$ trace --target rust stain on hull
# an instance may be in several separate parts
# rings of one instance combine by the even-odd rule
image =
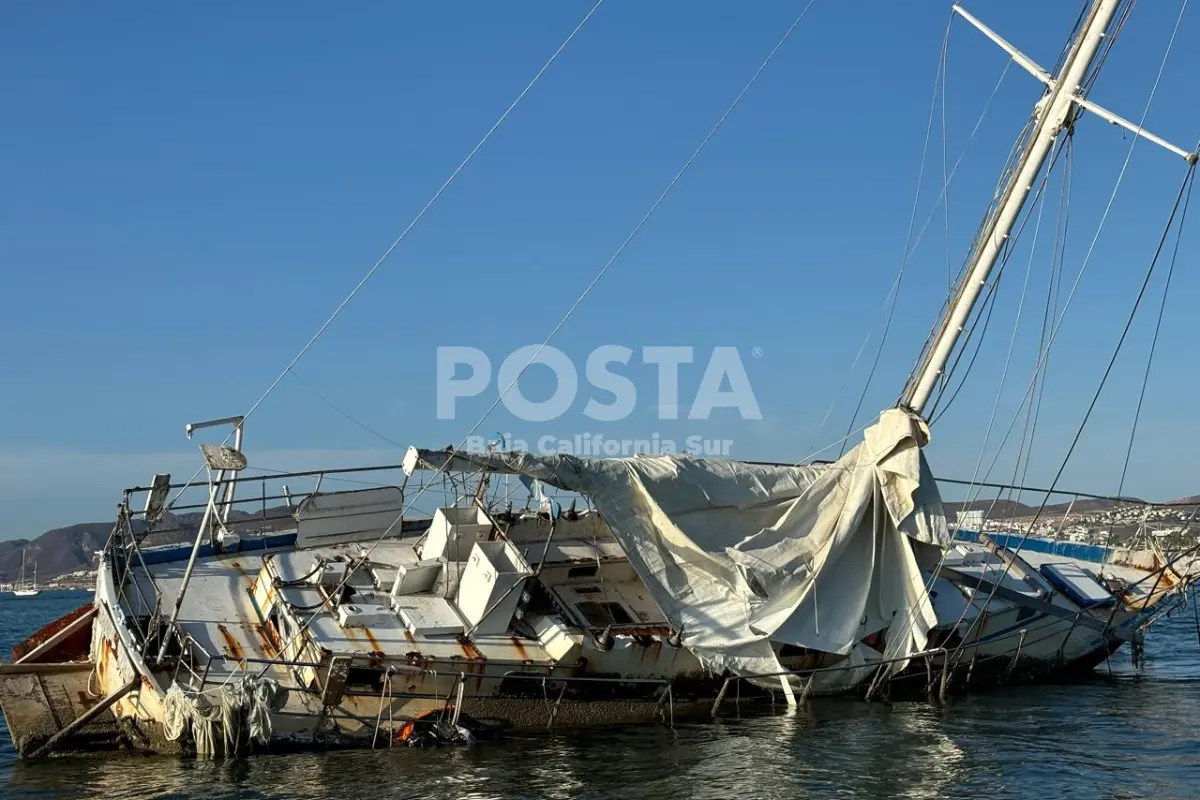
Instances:
[[[270,658],[277,658],[281,648],[271,628],[258,623],[252,625],[252,628],[259,638],[263,646],[264,651]]]
[[[524,645],[518,637],[512,637],[512,644],[519,654],[521,659],[526,663],[532,663],[532,659],[530,659]]]
[[[486,658],[469,639],[460,636],[459,640],[460,646],[466,658],[476,661],[485,662]]]
[[[364,627],[363,629],[364,633],[368,640],[372,649],[372,653],[378,654],[382,656],[384,652],[382,648],[369,627]]]
[[[241,662],[245,657],[240,644],[224,624],[218,624],[217,627],[226,645],[225,655]]]

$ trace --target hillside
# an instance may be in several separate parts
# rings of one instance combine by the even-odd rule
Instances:
[[[953,501],[945,502],[944,506],[948,512],[958,513],[960,511],[972,509],[990,510],[990,517],[997,519],[1010,519],[1034,516],[1038,509],[1037,505],[1005,500],[997,501],[993,509],[993,498],[983,498],[973,502]],[[1070,501],[1046,505],[1041,515],[1048,517],[1058,516],[1066,513],[1069,508],[1073,515],[1102,512],[1120,507],[1123,502],[1106,499],[1088,499],[1080,498],[1072,504]],[[1200,504],[1200,495],[1169,501],[1169,504],[1183,506]],[[1137,503],[1145,503],[1140,498],[1127,497],[1124,502]],[[1033,493],[1036,498],[1036,493],[1026,492],[1027,496]]]
[[[104,547],[113,526],[112,521],[80,523],[47,531],[35,539],[0,540],[0,582],[13,582],[19,575],[23,549],[27,551],[31,579],[33,566],[36,561],[38,582],[43,582],[66,573],[89,568],[93,565],[93,554]],[[202,516],[199,512],[179,515],[167,515],[160,528],[163,532],[155,534],[148,544],[153,545],[193,541]],[[266,509],[265,519],[263,513],[251,514],[234,511],[232,529],[282,528],[294,524],[286,506]]]

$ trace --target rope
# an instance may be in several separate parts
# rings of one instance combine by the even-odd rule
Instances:
[[[1029,397],[1035,386],[1073,300],[1094,253],[1096,245],[1110,213],[1131,161],[1132,156],[1140,137],[1134,136],[1127,151],[1126,156],[1083,260],[1060,313],[1050,333],[1045,350],[1040,356],[1034,370],[1034,374],[1026,391],[1025,400]],[[1138,125],[1139,129],[1143,128],[1161,80],[1187,5],[1187,0],[1184,0],[1172,33]],[[1001,445],[1007,440],[1024,404],[1024,399],[1009,425]],[[990,475],[991,470],[1000,454],[999,448],[985,476]]]
[[[1061,148],[1056,151],[1049,169],[1045,173],[1036,191],[1034,202],[1039,204],[1039,211],[1035,227],[1033,244],[1029,260],[1017,318],[1011,340],[1000,385],[986,431],[984,441],[981,446],[980,455],[970,482],[973,487],[977,475],[998,410],[999,398],[1002,393],[1013,351],[1015,344],[1017,329],[1019,325],[1021,311],[1023,307],[1029,280],[1044,208],[1044,190]],[[984,301],[988,309],[984,318],[984,333],[986,333],[987,323],[990,319],[991,311],[994,307],[995,292],[999,284],[999,279],[1012,252],[1011,248],[1001,261],[996,280],[989,287],[988,294]],[[924,590],[927,595],[940,572],[950,551],[947,549],[942,551],[937,565],[930,573],[929,577],[924,586]],[[912,607],[907,611],[904,625],[907,634],[911,635],[912,629],[916,622],[916,617],[919,607]],[[1021,238],[1030,216],[1026,214],[1012,239],[1014,243]],[[971,366],[974,362],[974,356],[968,365],[967,372],[948,402],[946,408],[952,403],[958,392],[965,383],[966,376],[970,371]],[[977,315],[968,334],[969,338],[981,318]],[[967,606],[963,610],[956,625],[960,623],[965,615]],[[941,394],[931,408],[935,410],[941,400]],[[945,413],[945,409],[932,420],[940,419],[941,415]],[[964,350],[960,349],[958,359],[963,355]],[[948,374],[953,372],[957,364],[957,358],[954,366]],[[976,347],[975,354],[979,353],[979,346]],[[982,335],[978,341],[982,343]],[[870,690],[875,686],[874,681]]]
[[[949,32],[950,28],[948,23],[947,33],[943,42],[941,78],[941,105],[942,179],[943,188],[948,186],[949,178],[947,158],[948,150],[947,123],[947,94],[946,87],[949,39]],[[947,287],[947,294],[953,291],[953,278],[951,256],[951,238],[949,196],[944,194],[944,201],[942,205],[944,213],[944,239],[946,263]],[[952,25],[954,15],[952,11],[951,20]]]
[[[1025,485],[1032,460],[1032,453],[1049,370],[1050,343],[1048,339],[1051,323],[1060,298],[1070,216],[1070,203],[1073,184],[1074,146],[1070,139],[1062,175],[1055,240],[1052,250],[1052,263],[1047,290],[1038,350],[1041,375],[1035,365],[1033,380],[1033,392],[1028,397],[1029,404],[1026,413],[1026,419],[1013,471],[1012,482],[1017,483],[1019,472],[1020,483]],[[1016,495],[1018,503],[1023,495],[1019,490]],[[1023,397],[1021,406],[1026,405]]]

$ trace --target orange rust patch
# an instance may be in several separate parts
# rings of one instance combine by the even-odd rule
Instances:
[[[514,646],[523,661],[530,662],[531,660],[523,644],[518,637],[512,637],[511,639]]]
[[[364,627],[363,630],[373,650],[371,651],[382,654],[383,650],[371,631],[369,627]]]
[[[481,661],[485,661],[486,659],[473,643],[464,637],[459,639],[460,645],[466,657],[473,660]]]
[[[272,629],[268,626],[257,624],[252,624],[252,628],[259,638],[262,643],[264,651],[267,655],[273,658],[277,657],[280,650],[280,647]]]
[[[217,628],[225,642],[227,649],[224,654],[241,662],[245,657],[238,641],[230,632],[224,624],[218,624]]]
[[[415,639],[411,632],[406,629],[405,632],[405,636],[407,640],[410,644],[415,644]]]

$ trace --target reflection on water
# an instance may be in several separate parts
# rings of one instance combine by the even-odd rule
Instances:
[[[59,759],[36,763],[16,762],[7,741],[0,745],[0,797],[391,798],[695,798],[960,797],[1081,797],[1176,798],[1200,796],[1200,650],[1190,621],[1167,622],[1148,637],[1146,672],[1136,675],[1123,652],[1089,684],[1048,686],[957,699],[943,706],[922,703],[868,704],[846,700],[820,700],[795,713],[666,727],[626,727],[518,736],[474,749],[396,750],[260,757],[242,762],[214,763],[141,756]],[[84,598],[44,595],[34,601],[0,600],[0,647],[8,648],[18,635],[82,602]]]

